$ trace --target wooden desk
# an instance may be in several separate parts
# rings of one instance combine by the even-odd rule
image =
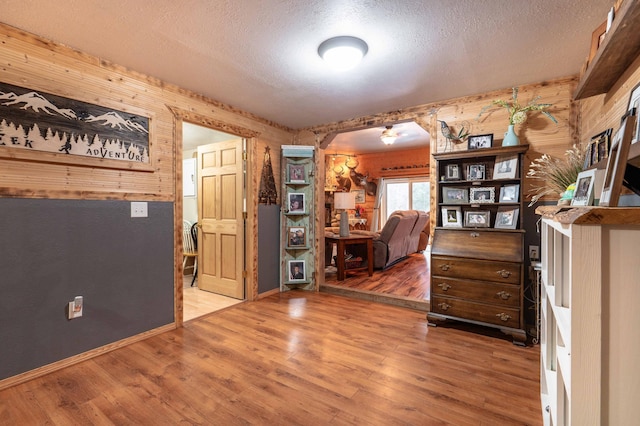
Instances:
[[[352,234],[348,237],[341,237],[335,234],[332,236],[325,236],[325,241],[328,243],[337,243],[337,254],[336,258],[337,268],[337,278],[339,282],[345,279],[345,271],[362,270],[367,269],[369,277],[373,275],[373,237],[365,235]],[[347,245],[355,245],[358,244],[366,244],[367,250],[367,255],[363,262],[366,262],[366,265],[355,268],[346,269],[345,256],[345,250]]]

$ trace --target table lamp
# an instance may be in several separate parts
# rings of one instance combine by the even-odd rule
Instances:
[[[349,225],[347,209],[355,209],[355,194],[348,192],[334,192],[334,208],[337,210],[343,210],[340,214],[340,231],[339,235],[342,237],[349,237]]]

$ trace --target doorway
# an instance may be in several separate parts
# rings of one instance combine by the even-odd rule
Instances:
[[[244,266],[244,234],[237,235],[237,228],[244,229],[242,210],[244,195],[242,152],[245,143],[241,137],[187,122],[182,122],[183,182],[183,214],[184,228],[193,226],[196,231],[192,243],[198,251],[193,263],[185,262],[183,281],[183,322],[242,302],[245,294],[244,289],[245,285],[242,273]],[[229,260],[229,251],[233,252],[233,259]],[[227,253],[226,258],[218,253]],[[231,245],[233,250],[227,249]]]

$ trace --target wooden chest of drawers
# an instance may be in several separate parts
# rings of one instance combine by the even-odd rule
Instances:
[[[431,309],[427,317],[433,325],[437,321],[452,319],[494,327],[512,336],[515,344],[524,344],[526,340],[523,306],[523,232],[508,232],[469,230],[452,230],[436,229],[432,247],[431,270]]]

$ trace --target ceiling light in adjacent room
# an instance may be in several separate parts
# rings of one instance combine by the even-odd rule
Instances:
[[[356,66],[366,54],[368,50],[368,44],[361,39],[350,36],[339,36],[323,41],[318,48],[318,55],[332,67],[342,71],[350,69]]]
[[[398,134],[393,130],[392,129],[393,126],[386,126],[385,130],[381,134],[380,138],[385,145],[390,145],[394,143],[398,136]]]

